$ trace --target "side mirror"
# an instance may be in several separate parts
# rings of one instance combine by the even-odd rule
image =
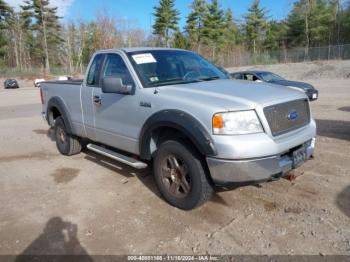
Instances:
[[[102,92],[105,93],[111,93],[126,94],[124,95],[130,94],[132,90],[132,86],[130,85],[124,85],[121,78],[113,77],[104,77],[102,80]]]

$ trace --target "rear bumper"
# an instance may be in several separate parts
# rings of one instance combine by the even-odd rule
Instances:
[[[216,185],[225,185],[239,183],[250,183],[266,181],[282,176],[293,169],[293,162],[292,151],[281,155],[270,156],[268,157],[240,160],[230,160],[207,157],[207,161],[210,173],[213,180]],[[300,147],[305,146],[306,150],[306,160],[310,159],[314,151],[315,143],[315,137],[299,146]]]

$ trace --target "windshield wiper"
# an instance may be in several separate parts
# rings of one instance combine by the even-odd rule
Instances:
[[[187,83],[189,82],[182,80],[184,79],[170,79],[172,80],[162,81],[164,82],[152,83],[152,85],[153,87],[167,85],[183,84]]]
[[[219,79],[221,78],[218,76],[212,76],[210,77],[202,78],[191,80],[185,81],[187,80],[179,79],[172,79],[165,81],[156,83],[152,83],[152,87],[162,86],[171,85],[182,84],[186,84],[198,82],[209,81]]]

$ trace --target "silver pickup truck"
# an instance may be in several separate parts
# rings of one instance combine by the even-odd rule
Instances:
[[[156,183],[164,199],[174,206],[183,209],[193,209],[208,200],[216,187],[262,182],[276,179],[302,164],[312,156],[315,144],[316,126],[311,114],[308,99],[303,93],[290,89],[268,84],[231,80],[227,74],[195,53],[177,49],[147,48],[130,48],[98,51],[93,55],[84,80],[78,81],[55,81],[41,83],[42,112],[49,125],[53,126],[58,150],[65,155],[79,154],[83,147],[131,166],[140,169],[152,164]]]

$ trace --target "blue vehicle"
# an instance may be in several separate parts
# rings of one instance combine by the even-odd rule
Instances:
[[[7,89],[14,89],[19,88],[19,86],[18,82],[14,79],[8,79],[4,81],[4,88]]]
[[[259,71],[256,70],[252,71],[245,71],[232,73],[230,74],[233,79],[245,80],[259,82],[265,82],[273,84],[276,84],[289,87],[304,92],[308,97],[310,101],[313,101],[318,99],[319,93],[318,95],[318,90],[316,89],[310,84],[303,82],[286,80],[280,76],[268,71]]]

